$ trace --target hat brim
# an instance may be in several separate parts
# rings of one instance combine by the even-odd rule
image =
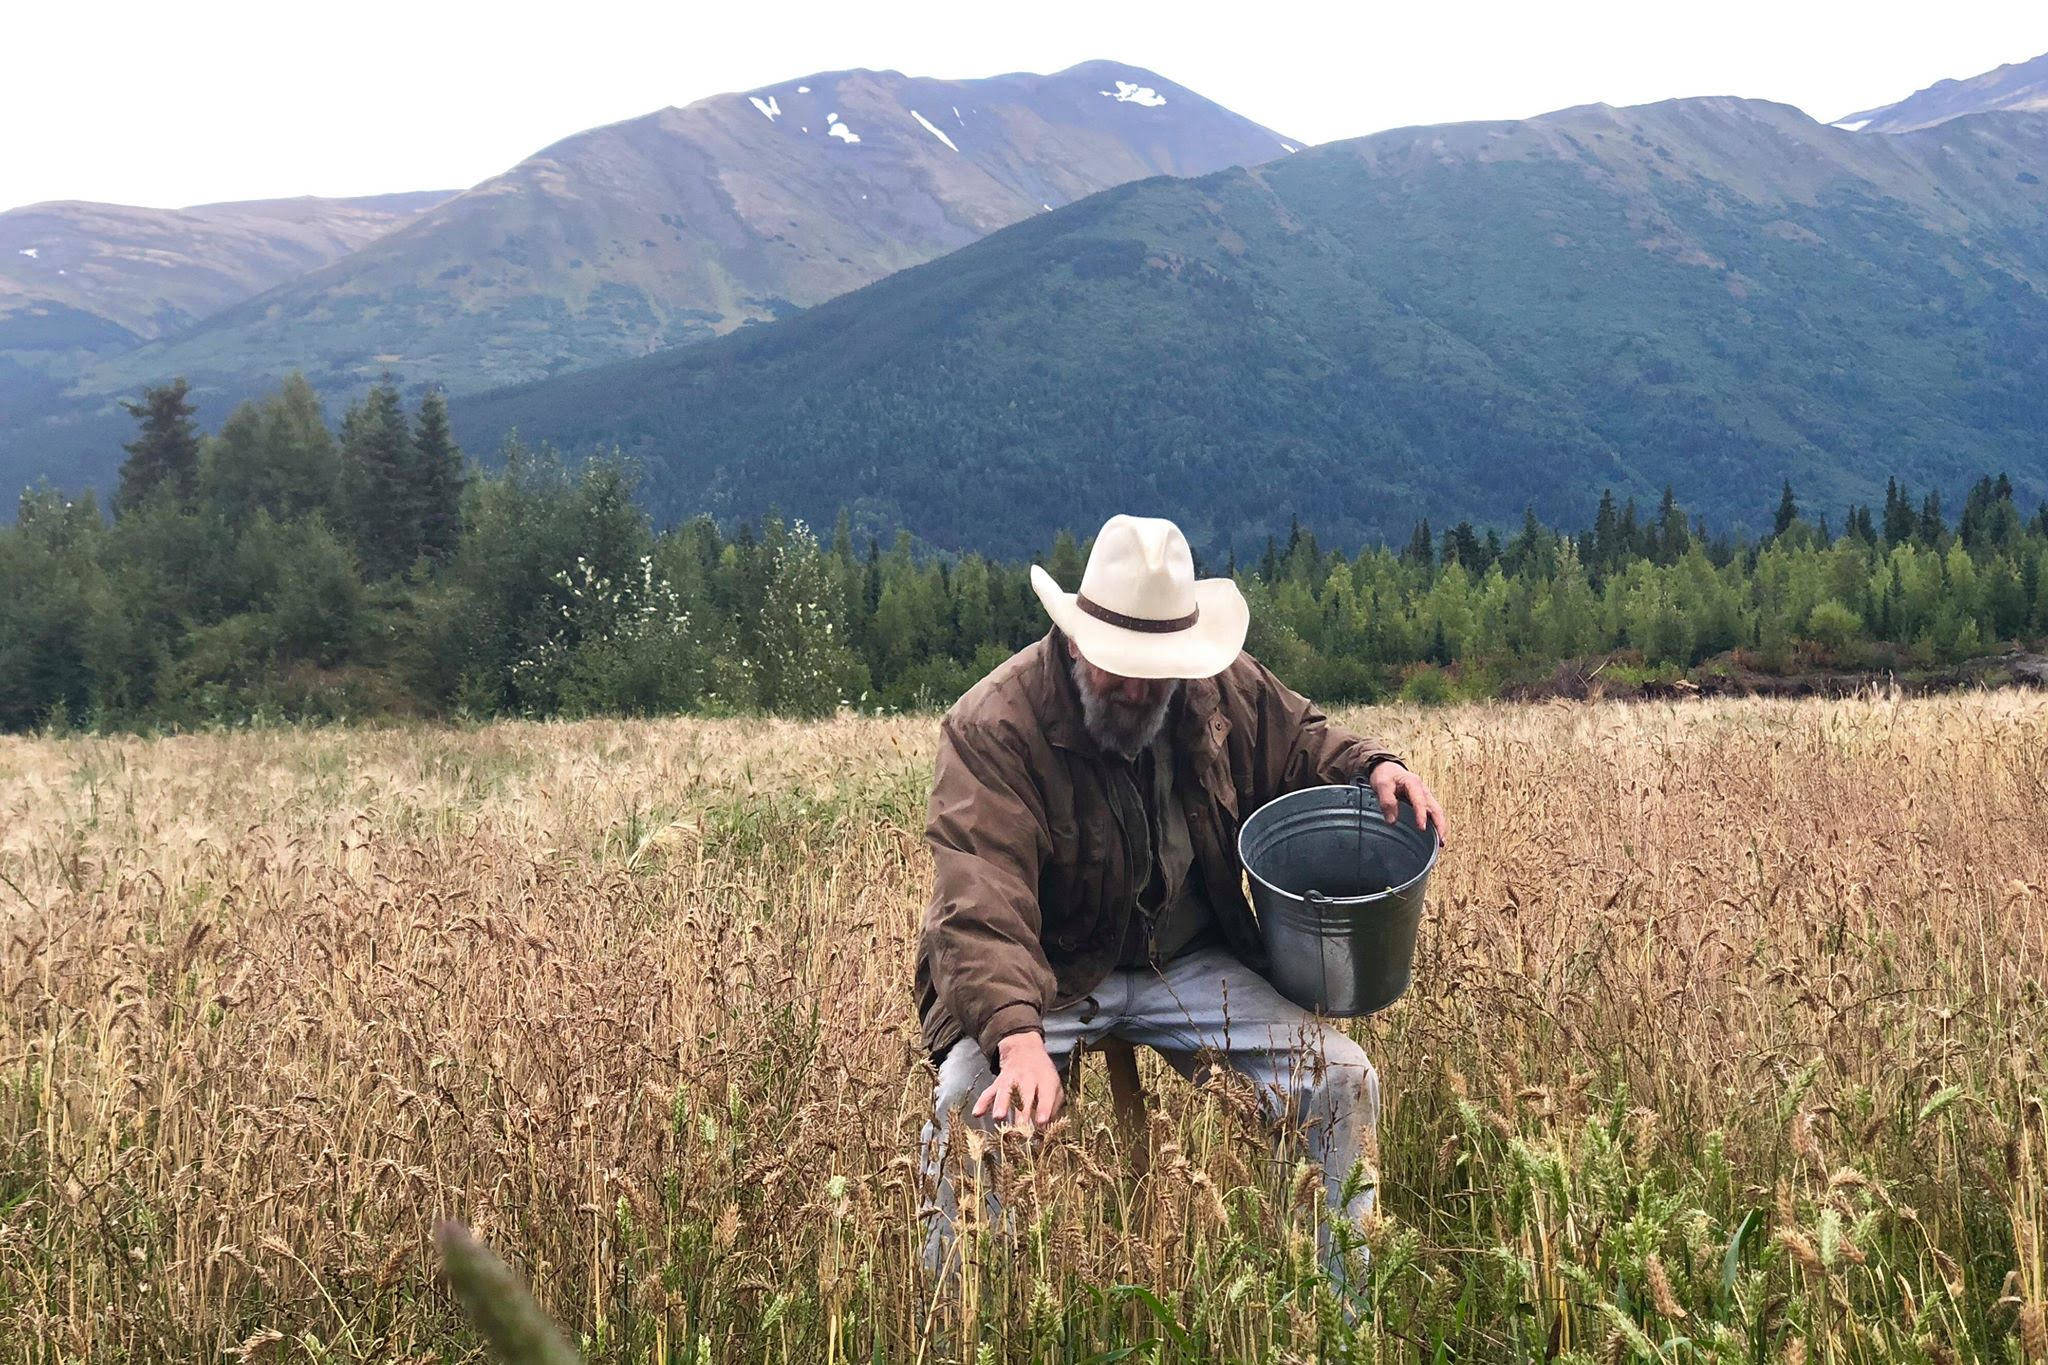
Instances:
[[[1199,614],[1194,625],[1172,632],[1135,631],[1100,620],[1078,607],[1076,594],[1063,592],[1049,573],[1035,564],[1030,572],[1031,585],[1053,621],[1091,664],[1117,676],[1147,679],[1197,679],[1211,677],[1229,667],[1241,652],[1248,628],[1249,608],[1234,580],[1227,578],[1200,580],[1193,586]]]

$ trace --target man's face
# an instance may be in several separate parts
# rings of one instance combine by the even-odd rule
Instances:
[[[1158,733],[1181,682],[1173,679],[1135,679],[1107,672],[1086,660],[1069,640],[1068,650],[1078,692],[1083,703],[1084,721],[1092,737],[1103,747],[1131,758],[1144,749]]]

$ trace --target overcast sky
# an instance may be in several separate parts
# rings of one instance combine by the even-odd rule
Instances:
[[[1788,101],[1823,119],[1899,98],[1942,77],[1962,77],[2048,51],[2048,4],[2041,0],[1863,0],[1730,0],[1672,6],[1648,0],[1306,4],[1256,0],[1227,4],[1038,0],[1015,4],[781,0],[637,5],[598,0],[548,4],[365,0],[339,5],[260,3],[24,3],[0,21],[8,53],[0,86],[0,208],[60,197],[168,206],[300,194],[346,195],[468,186],[571,132],[726,91],[745,90],[817,71],[863,66],[954,78],[1057,68],[1099,56],[1146,66],[1293,137],[1320,142],[1407,124],[1525,116],[1572,104],[1723,93]]]

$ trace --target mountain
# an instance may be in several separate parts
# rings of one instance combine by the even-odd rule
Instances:
[[[579,450],[614,443],[645,461],[644,495],[661,518],[780,511],[826,524],[845,505],[865,528],[908,527],[931,544],[1019,554],[1121,509],[1175,516],[1200,546],[1251,550],[1297,515],[1327,538],[1405,537],[1416,518],[1516,523],[1527,505],[1552,524],[1583,522],[1604,486],[1652,502],[1666,485],[1718,527],[1766,525],[1784,478],[1817,510],[1880,495],[1890,473],[1948,489],[2002,468],[2028,496],[2048,490],[2048,119],[1988,113],[1885,139],[1842,132],[1780,104],[1710,97],[1621,109],[1590,105],[1529,120],[1402,129],[1192,181],[1153,180],[1113,189],[786,320],[717,341],[458,401],[456,427],[467,448],[487,452],[509,431]]]
[[[176,211],[86,202],[47,202],[0,212],[0,394],[69,381],[94,361],[184,329],[227,307],[361,248],[450,196],[447,191],[346,199],[305,198],[203,205]]]
[[[1101,189],[1154,174],[1195,175],[1284,155],[1294,144],[1160,76],[1123,63],[1092,62],[1053,74],[950,81],[863,70],[823,73],[748,92],[721,95],[570,137],[434,209],[404,231],[102,370],[90,387],[113,392],[179,373],[201,388],[242,388],[299,367],[328,392],[360,386],[384,372],[462,392],[630,356],[789,314]]]
[[[1843,130],[1895,133],[1925,128],[1964,115],[1993,111],[2048,112],[2048,53],[2029,61],[2001,66],[1987,73],[1963,80],[1942,80],[1896,103],[1853,113],[1835,122]]]

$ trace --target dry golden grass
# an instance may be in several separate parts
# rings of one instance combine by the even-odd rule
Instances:
[[[431,1270],[433,1220],[463,1218],[518,1266],[593,1358],[629,1360],[1028,1359],[1315,1358],[1349,1349],[1368,1359],[2043,1360],[2048,1048],[2048,697],[2010,693],[1936,700],[1397,710],[1353,718],[1392,737],[1441,792],[1453,824],[1410,997],[1360,1030],[1387,1082],[1374,1294],[1355,1331],[1318,1288],[1298,1173],[1276,1165],[1229,1099],[1157,1077],[1152,1175],[1133,1182],[1092,1077],[1060,1136],[1002,1169],[1024,1218],[954,1297],[935,1302],[917,1278],[911,1145],[930,1098],[906,986],[927,874],[920,824],[935,727],[931,719],[504,724],[476,730],[328,730],[0,741],[0,1354],[8,1361],[458,1360],[476,1349]]]

